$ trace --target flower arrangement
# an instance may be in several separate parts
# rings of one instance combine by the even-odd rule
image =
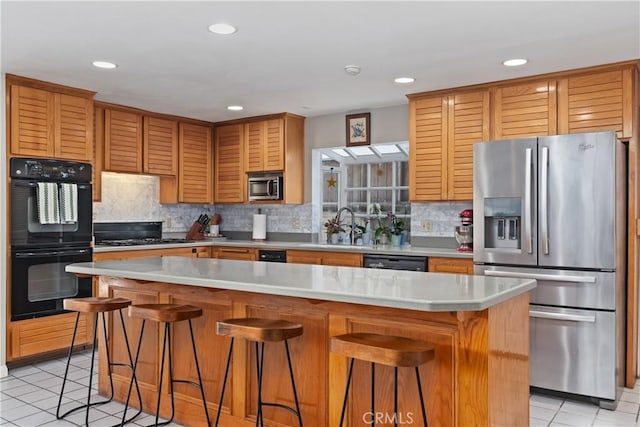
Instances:
[[[406,230],[406,226],[404,221],[398,219],[396,215],[392,212],[387,213],[384,217],[382,215],[383,211],[378,203],[374,203],[372,206],[371,212],[376,215],[376,218],[378,225],[374,232],[374,236],[376,240],[380,240],[384,243],[389,238],[393,235],[398,236],[402,234],[402,232]]]
[[[343,232],[345,231],[337,215],[336,217],[331,218],[326,221],[324,225],[326,229],[327,234],[331,234]]]

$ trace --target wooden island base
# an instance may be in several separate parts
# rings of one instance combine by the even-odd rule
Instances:
[[[175,303],[196,305],[203,308],[204,316],[193,320],[193,325],[211,421],[215,419],[230,339],[216,335],[216,321],[232,317],[254,317],[279,318],[301,323],[305,329],[303,335],[289,341],[304,424],[313,427],[338,425],[347,373],[347,359],[329,353],[330,336],[354,332],[371,332],[404,336],[431,342],[435,347],[435,358],[420,367],[429,426],[524,426],[529,424],[529,297],[526,293],[481,311],[431,312],[344,303],[106,277],[99,277],[99,296],[130,298],[134,304],[151,303]],[[255,426],[256,396],[254,347],[239,339],[234,349],[232,370],[224,400],[220,426]],[[156,322],[147,322],[137,370],[145,412],[155,412],[162,336]],[[293,401],[283,344],[267,343],[265,347],[265,369],[263,381],[263,400],[292,405]],[[370,412],[370,364],[356,361],[347,417],[351,426],[368,425],[373,416]],[[398,425],[421,425],[420,410],[414,370],[400,368]],[[175,421],[190,426],[205,425],[199,390],[186,384],[176,384],[174,390],[176,405]],[[187,324],[174,325],[173,334],[174,377],[197,380]],[[393,368],[376,366],[376,412],[380,425],[393,425]],[[114,361],[127,361],[126,348],[110,344],[123,342],[122,331],[112,315],[109,325],[110,335],[109,347]],[[265,424],[276,426],[297,426],[296,417],[286,411],[267,407],[264,411]],[[125,401],[130,375],[124,367],[113,367],[116,400]],[[99,389],[102,395],[109,392],[104,341],[101,341],[100,356]],[[141,321],[125,316],[129,341],[135,353]],[[167,417],[170,412],[169,383],[164,379],[161,415]]]

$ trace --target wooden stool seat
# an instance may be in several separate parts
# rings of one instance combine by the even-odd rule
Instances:
[[[236,319],[219,320],[216,325],[217,334],[223,336],[228,336],[245,339],[258,342],[273,341],[282,341],[302,335],[303,331],[303,325],[279,319],[251,318],[238,318]]]
[[[435,349],[433,344],[403,337],[366,333],[351,333],[342,335],[331,337],[330,351],[352,358],[397,367],[416,367],[434,358]]]
[[[191,305],[169,304],[142,304],[138,305],[133,305],[129,306],[129,316],[143,319],[169,323],[187,320],[202,316],[203,312],[201,308]]]
[[[87,297],[85,298],[75,298],[65,299],[63,302],[63,306],[65,310],[87,313],[107,312],[125,308],[131,305],[131,300],[120,298],[98,297]]]

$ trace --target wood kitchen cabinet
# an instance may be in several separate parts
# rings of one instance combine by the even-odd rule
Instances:
[[[178,121],[150,116],[144,116],[143,121],[143,172],[156,175],[178,176]]]
[[[339,266],[362,267],[363,263],[362,258],[362,254],[358,253],[332,252],[324,251],[287,250],[287,262],[290,263],[311,264]]]
[[[608,71],[592,72],[561,78],[558,82],[558,128],[560,134],[611,130],[615,130],[619,138],[626,139],[632,137],[633,109],[633,67],[625,67]]]
[[[215,203],[240,203],[246,200],[246,189],[247,173],[274,172],[281,172],[284,180],[284,197],[280,203],[293,204],[304,203],[304,117],[288,113],[216,123],[215,156]]]
[[[474,273],[473,259],[440,257],[428,257],[428,272],[443,273],[468,274],[473,275]]]
[[[93,92],[33,80],[7,74],[7,93],[9,100],[9,107],[7,120],[10,130],[9,152],[12,156],[40,157],[93,162]]]
[[[243,156],[243,145],[244,125],[237,123],[221,126],[215,126],[214,161],[215,162],[214,171],[215,177],[214,182],[215,190],[214,199],[216,203],[241,203],[245,201],[246,177],[244,173]]]
[[[94,252],[93,257],[95,261],[105,261],[122,260],[138,258],[145,258],[167,256],[181,256],[203,258],[210,258],[210,246],[199,246],[197,247],[185,247],[154,249],[132,250],[123,250],[104,252]]]
[[[279,118],[270,120],[252,122],[245,124],[245,139],[244,143],[246,172],[265,172],[282,171],[284,168],[284,155],[285,151],[284,140],[284,119]]]
[[[557,109],[556,86],[555,80],[542,80],[538,81],[528,82],[496,87],[492,102],[494,122],[494,134],[492,139],[509,139],[525,137],[552,135],[557,134]]]
[[[465,92],[456,94],[410,98],[409,105],[410,137],[410,200],[415,201],[472,200],[473,153],[472,146],[474,142],[488,140],[490,136],[489,107],[490,96],[488,89],[472,92]]]
[[[212,160],[212,146],[211,127],[207,126],[181,122],[179,128],[179,167],[178,190],[178,203],[213,203]]]
[[[241,247],[212,247],[212,258],[236,260],[258,261],[258,250],[253,248]]]
[[[104,112],[104,118],[105,122],[104,127],[105,132],[104,141],[104,162],[103,166],[105,171],[132,173],[141,173],[143,170],[143,117],[141,113],[130,111],[106,108]]]

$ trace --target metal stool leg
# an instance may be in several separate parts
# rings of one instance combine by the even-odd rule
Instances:
[[[394,427],[397,427],[398,419],[398,366],[394,367]]]
[[[225,390],[229,370],[231,362],[234,342],[235,338],[232,336],[230,343],[228,355],[223,382],[218,409],[214,426],[217,427],[219,422],[220,415],[222,407]]]
[[[423,422],[424,426],[426,427],[428,426],[423,394],[422,389],[419,371],[419,367],[416,366],[415,369],[417,383],[421,407]]]
[[[63,396],[67,378],[69,366],[70,362],[76,335],[77,331],[77,328],[80,316],[80,313],[78,312],[76,317],[75,326],[73,331],[71,344],[69,349],[66,367],[63,379],[62,387],[60,392],[58,404],[56,414],[56,418],[59,419],[68,414],[61,415],[60,414],[61,401]]]
[[[159,413],[161,400],[162,384],[162,380],[164,372],[165,357],[167,346],[168,324],[165,323],[165,327],[163,341],[163,347],[161,361],[161,367],[159,379],[159,384],[158,388],[157,401],[155,421],[154,425],[158,427]],[[170,380],[171,385],[171,379]]]
[[[141,328],[138,341],[135,360],[133,364],[132,371],[132,377],[130,382],[128,391],[127,395],[127,399],[125,403],[125,407],[122,420],[121,425],[124,425],[126,418],[126,414],[130,399],[132,388],[135,379],[137,385],[137,380],[135,375],[136,369],[138,363],[143,336],[146,320],[142,320]],[[142,408],[142,402],[140,399],[140,404]]]
[[[193,334],[192,325],[191,319],[188,319],[190,332],[193,351],[197,374],[201,392],[202,400],[208,427],[210,424],[210,420],[206,401],[205,397],[204,388],[202,381],[196,349],[195,339]]]
[[[132,379],[133,383],[135,383],[138,399],[140,406],[137,413],[134,416],[127,420],[123,417],[121,425],[125,424],[132,421],[139,416],[142,412],[142,398],[141,393],[137,379],[135,375],[134,364],[132,353],[130,347],[122,310],[118,310],[120,319],[126,348],[129,361],[129,365],[123,364],[117,364],[123,366],[127,366],[131,369],[132,373]],[[126,416],[126,407],[124,415]],[[128,397],[127,402],[130,401]]]
[[[284,340],[284,344],[285,346],[288,363],[289,370],[294,398],[298,420],[299,422],[299,427],[303,427],[300,408],[295,383],[292,366],[288,342],[287,340]]]
[[[371,362],[371,413],[374,418],[373,425],[375,425],[375,420],[376,416],[375,409],[375,363]]]
[[[256,420],[256,426],[260,425],[262,427],[264,426],[263,422],[262,405],[262,386],[264,355],[264,343],[262,343],[261,348],[262,351],[259,351],[259,343],[257,342],[255,343],[256,353],[257,370],[258,382],[258,389],[257,393],[258,401],[258,410]]]
[[[351,358],[350,363],[347,380],[342,408],[341,412],[341,416],[340,420],[339,427],[342,427],[343,422],[346,410],[347,403],[348,399],[348,393],[352,376],[353,367],[355,359]]]

